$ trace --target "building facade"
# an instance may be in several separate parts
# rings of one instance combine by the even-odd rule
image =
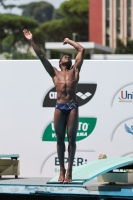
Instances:
[[[124,42],[122,43],[126,44],[127,38],[132,39],[133,39],[133,0],[89,0],[89,41],[91,41],[114,48],[116,47],[116,42],[117,38],[119,38]]]

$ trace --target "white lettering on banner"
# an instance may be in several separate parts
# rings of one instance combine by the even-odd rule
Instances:
[[[87,132],[79,132],[78,131],[77,136],[85,136],[83,137],[87,136]]]
[[[89,124],[85,123],[79,122],[78,131],[84,130],[82,131],[87,131],[88,129]]]
[[[56,138],[56,134],[54,133],[52,133],[52,138]]]
[[[79,122],[78,130],[80,131],[81,129],[82,122]]]
[[[52,99],[57,99],[57,92],[50,92],[49,94],[49,98]]]
[[[54,99],[54,92],[50,92],[49,94],[49,98],[52,99]]]
[[[89,124],[80,122],[79,123],[78,131],[82,131],[80,130],[84,131],[87,131],[88,129]],[[77,136],[87,136],[87,132],[79,132],[81,133],[77,133]],[[51,126],[52,131],[55,131],[54,126],[54,121],[53,123],[52,121]],[[65,136],[67,137],[67,133]],[[54,136],[52,135],[52,137],[56,137]]]
[[[89,130],[88,129],[88,124],[86,123],[85,122],[82,126],[82,130],[85,131]]]
[[[57,99],[57,92],[55,92],[55,99]]]
[[[54,123],[52,121],[51,125],[52,131],[55,131],[54,127]]]

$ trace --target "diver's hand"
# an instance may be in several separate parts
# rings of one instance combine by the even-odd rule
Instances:
[[[33,38],[33,36],[31,32],[26,29],[23,30],[24,35],[28,40],[32,40]]]

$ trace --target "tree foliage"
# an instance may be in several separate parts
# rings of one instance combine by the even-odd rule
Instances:
[[[126,48],[122,41],[118,38],[117,37],[116,45],[115,54],[125,54],[126,50]]]
[[[45,35],[46,41],[61,41],[66,37],[72,38],[72,33],[77,33],[77,40],[82,41],[88,41],[88,0],[82,0],[84,1],[78,0],[70,0],[63,3],[62,3],[59,9],[62,14],[64,17],[63,19],[57,20],[52,20],[49,22],[43,23],[40,28],[44,33]]]
[[[8,1],[6,0],[0,0],[0,5],[2,5],[5,9],[10,8],[12,9],[13,8],[17,6],[13,4],[7,5],[5,5],[5,1]],[[15,1],[16,0],[14,0],[14,1]]]
[[[32,31],[34,39],[42,50],[44,50],[45,40],[45,35],[43,31],[40,31],[40,28],[37,28]]]
[[[84,1],[78,0],[68,0],[70,1],[66,1],[61,4],[60,9],[61,13],[66,17],[69,19],[76,18],[77,18],[77,17],[81,19],[81,21],[86,20],[84,21],[88,22],[88,0],[82,0]]]
[[[19,41],[23,42],[21,43],[26,43],[26,42],[23,35],[23,29],[27,28],[34,29],[37,27],[38,27],[38,22],[32,19],[26,17],[11,15],[4,14],[0,14],[0,51],[9,51],[13,46],[15,49],[15,44]]]
[[[128,54],[133,54],[133,40],[127,39],[127,43],[126,52]]]
[[[62,15],[60,9],[55,9],[53,13],[53,18],[52,16],[53,21],[55,19],[60,19],[64,18],[63,13]]]
[[[30,18],[14,15],[4,14],[0,14],[0,27],[1,31],[0,32],[7,32],[8,34],[12,32],[13,33],[20,32],[20,30],[22,30],[27,27],[32,28],[36,28],[38,26],[38,22],[37,21]]]
[[[62,41],[64,36],[65,34],[66,36],[66,28],[68,25],[66,20],[62,20],[63,19],[59,20],[52,20],[49,22],[47,22],[41,25],[40,28],[41,31],[44,32],[46,42],[47,41]],[[67,30],[67,36],[69,37],[70,35],[69,30]]]
[[[54,9],[53,5],[49,3],[42,1],[38,2],[33,2],[26,5],[22,5],[18,6],[19,8],[23,9],[22,15],[25,16],[31,17],[32,18],[36,20],[41,23],[51,20],[53,15]]]
[[[116,45],[115,54],[133,54],[133,40],[127,39],[127,43],[125,46],[124,44],[118,37],[117,40]]]
[[[8,9],[11,9],[15,7],[17,6],[13,4],[8,4],[10,5],[5,5],[4,8],[6,9],[10,8]]]
[[[21,5],[17,7],[23,9],[23,16],[7,15],[0,15],[0,52],[4,51],[11,52],[16,52],[12,54],[14,59],[18,59],[20,54],[19,52],[17,57],[17,48],[19,45],[20,49],[24,44],[30,45],[25,38],[22,31],[25,28],[29,30],[33,33],[34,38],[38,45],[42,48],[44,48],[44,43],[47,41],[62,41],[66,37],[72,38],[72,33],[77,33],[76,41],[88,41],[88,0],[68,0],[61,4],[60,9],[55,9],[52,5],[48,3],[43,1],[31,3],[26,5]],[[0,0],[0,3],[5,6],[4,2],[5,0]],[[13,8],[15,5],[8,5],[8,7]],[[41,23],[42,24],[38,24],[38,22]]]

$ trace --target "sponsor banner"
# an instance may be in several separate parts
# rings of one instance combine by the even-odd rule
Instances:
[[[124,138],[126,139],[121,141],[124,143],[131,142],[133,142],[133,118],[128,120],[127,120],[121,123],[117,126],[115,130],[112,134],[111,140],[113,141],[117,141],[119,137],[120,138]]]
[[[96,91],[97,85],[98,84],[83,84],[79,83],[77,87],[76,95],[79,107],[82,106],[90,101],[93,97]],[[57,94],[56,89],[54,86],[46,95],[43,102],[43,107],[55,107],[55,106],[57,99]]]
[[[124,103],[125,104],[132,104],[133,102],[133,83],[129,85],[126,85],[118,91],[116,95],[115,95],[113,100],[112,105],[120,105]]]
[[[0,61],[0,121],[1,147],[0,145],[1,154],[20,154],[20,177],[45,177],[52,177],[58,174],[59,166],[56,150],[56,132],[55,134],[53,119],[57,95],[54,85],[51,78],[46,71],[39,60],[28,61]],[[77,88],[76,95],[79,106],[79,124],[76,141],[77,141],[77,146],[74,163],[74,167],[78,166],[97,159],[100,153],[105,153],[107,157],[118,156],[132,156],[133,152],[132,148],[133,144],[133,114],[132,110],[133,106],[133,84],[132,80],[133,68],[133,61],[97,61],[85,60],[80,73],[80,79]],[[66,148],[65,157],[65,161],[66,169],[68,164],[67,145],[67,136],[65,139]],[[50,60],[51,64],[58,69],[59,60]]]
[[[93,131],[95,127],[97,119],[95,118],[89,118],[79,117],[79,123],[78,130],[77,134],[76,141],[79,141],[84,139],[88,137]],[[46,128],[44,132],[42,137],[42,141],[54,141],[55,143],[56,139],[56,135],[54,127],[54,122],[51,122]],[[65,141],[67,141],[67,131],[66,129]]]
[[[120,156],[125,156],[131,154],[132,154],[133,150],[132,151],[133,139],[133,118],[129,119],[123,121],[119,123],[112,133],[111,137],[112,147],[116,153],[117,155],[119,152]]]
[[[57,176],[59,173],[60,169],[59,162],[57,154],[53,152],[53,154],[48,157],[47,156],[47,160],[44,160],[41,167],[41,171],[42,175],[46,175],[47,172],[47,176],[51,177],[51,173],[55,175],[53,176]],[[78,150],[76,153],[73,164],[73,168],[85,164],[91,160],[93,160],[93,159],[96,155],[98,159],[98,156],[97,156],[95,151],[89,150],[84,151],[82,150],[83,151]],[[65,155],[64,161],[65,165],[66,170],[68,166],[68,153],[66,150]]]

